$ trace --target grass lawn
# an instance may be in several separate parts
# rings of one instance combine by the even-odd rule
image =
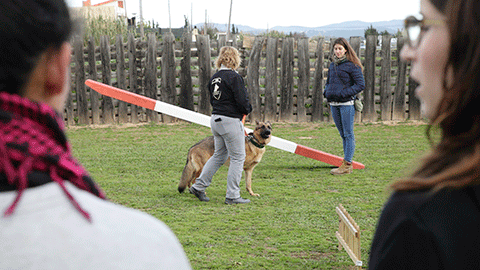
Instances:
[[[242,197],[251,199],[252,203],[244,205],[224,205],[227,169],[224,165],[214,177],[212,185],[206,190],[211,202],[201,202],[188,192],[181,194],[176,190],[186,159],[187,151],[194,143],[211,134],[209,128],[183,122],[175,124],[151,124],[135,126],[91,127],[69,128],[68,133],[75,155],[105,191],[111,201],[147,212],[165,222],[178,237],[194,269],[353,269],[353,263],[344,250],[339,251],[335,232],[338,227],[338,217],[334,209],[340,202],[360,226],[362,260],[366,267],[371,242],[381,208],[388,196],[387,186],[395,180],[409,172],[429,147],[425,134],[425,125],[410,122],[393,125],[379,124],[355,124],[356,148],[354,160],[365,164],[366,168],[344,176],[333,176],[329,174],[331,165],[269,147],[253,174],[253,189],[261,197],[251,197],[244,188],[246,182],[242,179]],[[273,135],[285,139],[339,156],[343,156],[341,139],[333,123],[295,124],[273,123]]]

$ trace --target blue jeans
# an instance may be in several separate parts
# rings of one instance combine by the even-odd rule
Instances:
[[[343,141],[344,159],[349,162],[352,161],[355,149],[354,124],[355,110],[353,105],[341,105],[339,106],[330,106],[333,119]]]

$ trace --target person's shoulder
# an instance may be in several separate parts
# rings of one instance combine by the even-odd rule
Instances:
[[[451,216],[452,218],[459,219],[465,218],[470,219],[474,219],[480,222],[480,215],[472,215],[469,213],[476,213],[480,212],[479,206],[480,198],[480,188],[479,184],[474,186],[469,186],[458,189],[443,189],[435,193],[419,207],[418,212],[422,215],[429,215],[433,212],[438,213],[443,213],[442,216]],[[458,209],[463,209],[463,211],[458,212]]]
[[[236,70],[230,69],[224,69],[223,72],[223,76],[227,79],[233,82],[237,81],[238,80],[243,80],[243,78]]]
[[[383,211],[383,215],[390,216],[394,216],[402,218],[409,219],[413,215],[415,215],[416,211],[426,203],[429,199],[429,195],[428,191],[397,191],[392,194],[385,205]]]
[[[160,220],[142,211],[135,209],[126,207],[122,205],[114,203],[110,201],[101,199],[86,191],[80,190],[75,187],[69,187],[69,189],[79,200],[85,207],[88,212],[90,212],[93,222],[96,222],[104,224],[122,224],[123,228],[132,227],[149,229],[161,231],[167,234],[173,234],[168,227]]]
[[[472,186],[459,189],[445,189],[435,192],[429,190],[398,192],[394,192],[385,206],[385,211],[390,211],[397,214],[402,214],[406,216],[414,216],[422,218],[427,216],[431,217],[433,213],[444,213],[440,216],[445,216],[452,215],[452,219],[456,215],[461,215],[463,214],[458,212],[458,209],[469,209],[479,211],[478,206],[478,202],[480,198],[480,186]]]
[[[228,78],[239,76],[240,76],[237,72],[231,69],[227,69],[224,68],[217,70],[215,74],[211,77],[213,78],[217,77]]]
[[[353,61],[348,60],[344,62],[341,64],[345,67],[352,68],[352,69],[357,67],[359,67],[352,62]]]
[[[392,203],[405,205],[406,207],[413,208],[417,208],[423,206],[424,204],[429,202],[432,198],[432,196],[435,196],[435,193],[432,193],[430,189],[422,189],[424,190],[406,191],[397,191],[393,193],[390,199]]]

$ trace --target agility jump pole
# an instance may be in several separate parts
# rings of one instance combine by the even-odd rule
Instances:
[[[103,95],[108,96],[135,105],[177,118],[190,122],[205,126],[210,128],[210,116],[205,115],[170,104],[127,91],[89,79],[84,83],[94,90]],[[343,161],[342,157],[337,156],[318,150],[314,149],[283,139],[271,135],[271,142],[267,145],[278,149],[297,154],[305,157],[314,159],[337,167],[341,165]],[[366,166],[358,162],[353,161],[352,163],[354,169],[364,169]],[[252,129],[246,128],[245,129],[247,133],[254,131]]]

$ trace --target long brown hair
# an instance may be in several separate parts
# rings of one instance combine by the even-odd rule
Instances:
[[[474,30],[480,28],[480,18],[475,14],[480,8],[480,2],[476,0],[430,0],[433,5],[447,17],[447,23],[452,44],[449,53],[448,62],[444,74],[444,96],[434,116],[430,121],[427,131],[427,137],[431,140],[431,134],[432,126],[438,126],[441,131],[441,137],[438,143],[433,147],[432,151],[423,161],[421,166],[409,178],[397,182],[392,185],[393,189],[399,191],[429,189],[435,192],[443,188],[459,188],[467,186],[480,184],[480,49],[480,32]],[[453,82],[448,85],[446,81],[447,72],[453,73]]]
[[[346,49],[346,55],[347,59],[353,63],[357,66],[361,68],[363,73],[363,65],[362,65],[360,60],[355,52],[349,43],[345,38],[337,38],[334,42],[332,46],[332,51],[336,44],[338,44],[342,46]]]

